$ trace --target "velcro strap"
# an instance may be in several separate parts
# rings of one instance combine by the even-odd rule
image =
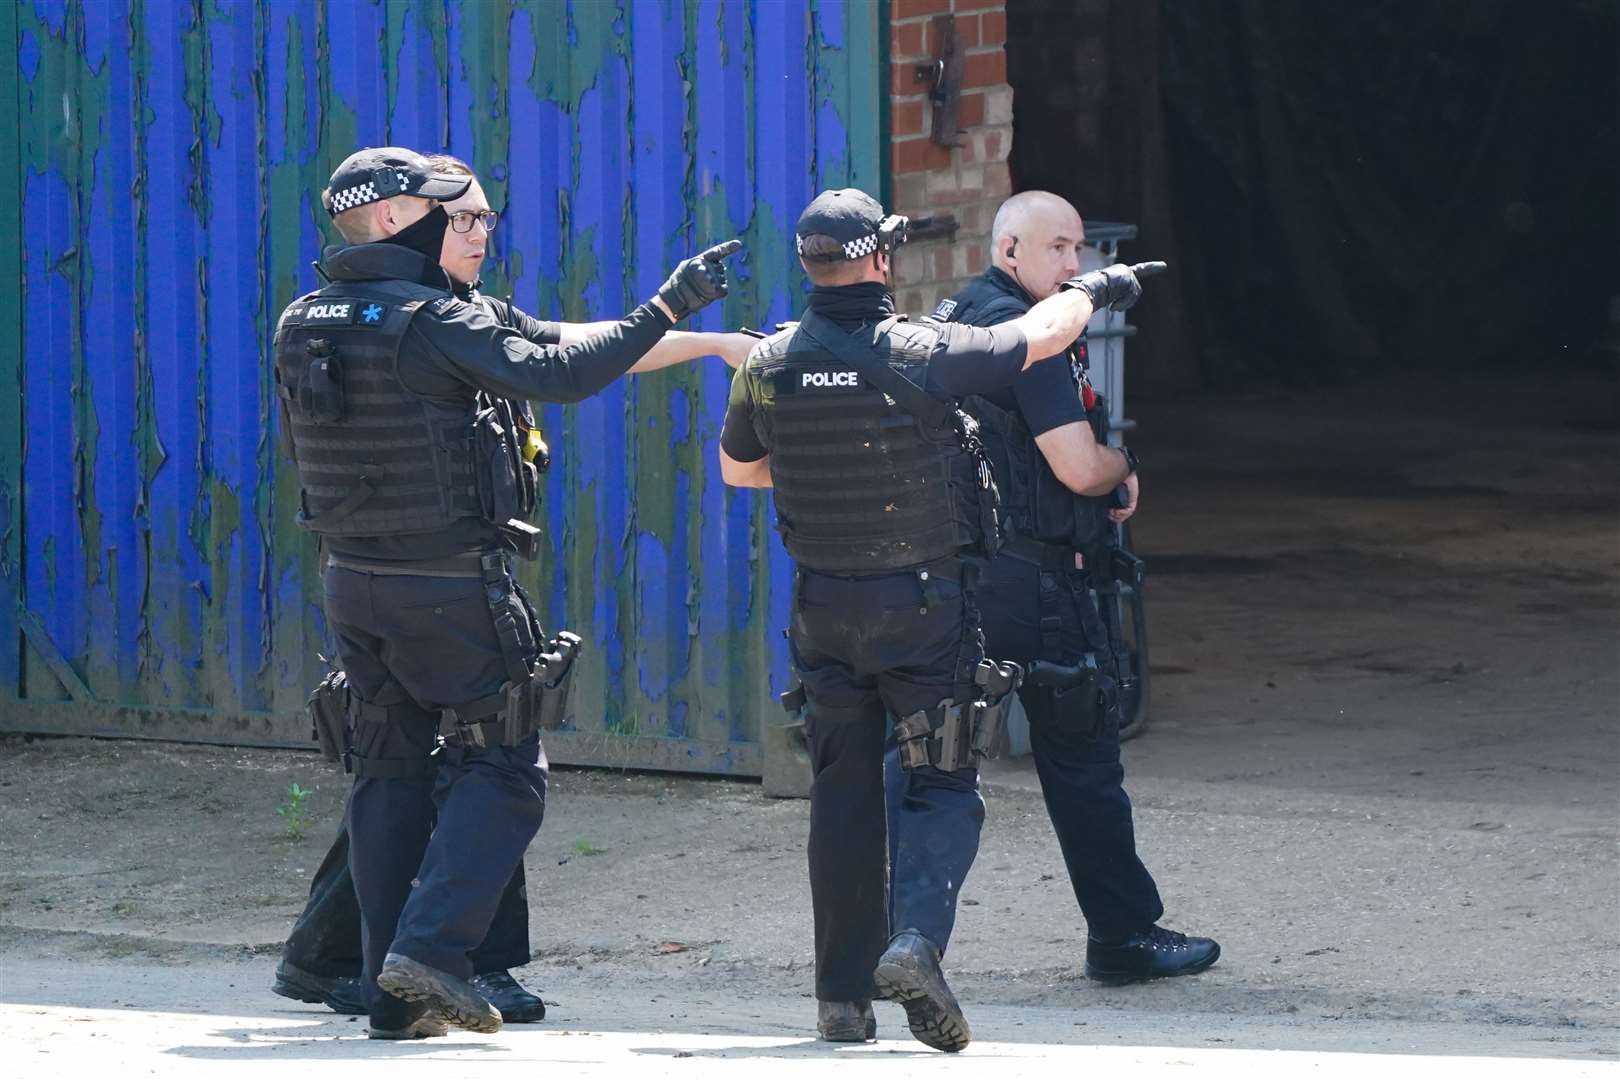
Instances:
[[[392,718],[389,706],[363,701],[352,692],[349,696],[349,715],[356,723],[385,724],[390,722]]]

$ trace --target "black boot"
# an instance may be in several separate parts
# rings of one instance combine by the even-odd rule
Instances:
[[[471,985],[498,1009],[505,1023],[529,1023],[543,1021],[546,1014],[545,1005],[540,997],[524,988],[508,971],[500,970],[474,975],[470,981]]]
[[[500,1031],[503,1016],[469,982],[450,973],[428,966],[401,954],[388,953],[377,977],[377,985],[387,993],[408,1002],[421,1002],[456,1026],[483,1033]]]
[[[958,1003],[945,981],[939,962],[939,950],[917,931],[907,930],[895,935],[880,960],[874,974],[879,997],[901,1004],[906,1011],[910,1029],[915,1038],[927,1045],[948,1052],[958,1052],[971,1041],[970,1029]]]
[[[1153,925],[1147,931],[1132,935],[1121,942],[1111,943],[1088,939],[1085,974],[1092,979],[1112,983],[1124,983],[1141,980],[1198,973],[1212,966],[1220,956],[1220,946],[1210,938],[1192,937]]]
[[[820,1040],[839,1042],[862,1042],[876,1039],[876,1024],[875,1017],[870,1000],[854,1001],[819,1001],[817,1030]]]
[[[280,996],[303,1002],[324,1004],[335,1012],[347,1015],[363,1015],[367,1013],[359,978],[355,976],[325,977],[308,972],[282,960],[276,969],[272,992]]]

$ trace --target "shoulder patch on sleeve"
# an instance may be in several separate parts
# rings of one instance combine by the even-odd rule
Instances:
[[[933,318],[942,321],[948,321],[958,305],[957,301],[953,298],[948,298],[941,301],[933,313]]]
[[[452,295],[446,295],[433,300],[426,305],[430,313],[441,318],[456,315],[469,305]]]

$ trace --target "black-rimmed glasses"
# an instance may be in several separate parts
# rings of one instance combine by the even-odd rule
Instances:
[[[464,234],[470,232],[475,221],[480,222],[486,234],[491,233],[495,230],[499,217],[499,212],[492,210],[486,210],[481,212],[461,211],[449,215],[450,227],[457,233]]]

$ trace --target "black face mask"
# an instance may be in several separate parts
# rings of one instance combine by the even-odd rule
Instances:
[[[877,282],[862,282],[845,286],[813,286],[808,297],[809,307],[836,323],[852,326],[879,321],[895,312],[894,298],[887,285]]]
[[[399,232],[386,238],[384,242],[406,247],[418,252],[437,265],[440,259],[444,235],[449,223],[449,217],[441,202],[436,204],[425,216]]]

